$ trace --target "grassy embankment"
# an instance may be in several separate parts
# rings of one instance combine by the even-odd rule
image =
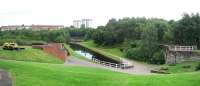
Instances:
[[[108,70],[92,68],[81,67],[71,66],[65,66],[61,64],[53,64],[45,63],[29,62],[10,60],[0,60],[0,68],[4,69],[9,70],[14,78],[15,82],[14,80],[16,86],[95,86],[146,86],[199,86],[200,82],[200,72],[183,73],[179,74],[159,75],[133,75],[125,74],[114,72]]]
[[[2,50],[4,49],[0,48],[0,59],[7,59],[12,60],[27,61],[39,62],[52,63],[64,63],[56,57],[47,53],[46,53],[39,49],[33,49],[32,47],[28,46],[24,46],[25,48],[25,50],[16,51],[12,50],[14,51],[6,50]]]
[[[81,45],[87,48],[99,53],[106,56],[116,60],[121,60],[119,59],[124,57],[123,51],[122,53],[119,48],[116,46],[109,47],[99,46],[94,43],[92,42],[94,41],[87,41],[79,43]]]
[[[194,72],[195,71],[197,66],[200,62],[196,61],[186,61],[188,62],[179,63],[173,66],[167,65],[166,64],[161,66],[162,67],[167,68],[169,69],[165,71],[167,72],[172,73],[181,73],[190,72]]]

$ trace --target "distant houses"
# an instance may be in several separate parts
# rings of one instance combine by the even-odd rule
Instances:
[[[5,31],[20,30],[25,29],[34,31],[49,30],[59,30],[65,27],[63,26],[65,25],[9,25],[7,26],[2,26],[0,27],[0,31]]]

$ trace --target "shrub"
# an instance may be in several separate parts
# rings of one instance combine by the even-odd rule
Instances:
[[[155,73],[162,74],[170,74],[170,73],[164,70],[158,70],[154,69],[156,70],[151,70],[151,73]]]
[[[131,48],[129,49],[128,49],[125,55],[126,57],[132,59],[137,60],[144,61],[144,59],[140,57],[143,57],[142,54],[138,48]]]
[[[190,68],[191,68],[191,65],[184,65],[183,68],[187,68],[185,69]]]
[[[200,69],[200,62],[196,68],[196,71],[199,71]]]
[[[164,54],[163,51],[160,50],[160,51],[154,53],[152,58],[150,62],[150,63],[157,64],[164,64],[165,62]]]
[[[161,67],[160,70],[169,70],[169,68],[167,67]]]

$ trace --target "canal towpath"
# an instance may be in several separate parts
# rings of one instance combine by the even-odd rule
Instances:
[[[140,63],[138,62],[132,61],[128,61],[131,62],[134,66],[134,68],[125,69],[115,68],[107,66],[106,66],[99,64],[94,63],[94,62],[81,59],[79,59],[75,57],[70,57],[65,63],[65,65],[79,66],[86,67],[98,68],[107,69],[113,71],[125,73],[132,74],[151,74],[150,71],[155,68],[154,66]]]

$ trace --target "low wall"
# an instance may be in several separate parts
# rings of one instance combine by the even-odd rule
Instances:
[[[55,56],[64,61],[66,61],[67,57],[68,59],[68,54],[64,47],[65,46],[61,43],[49,43],[51,44],[41,45],[32,45],[33,48],[41,49],[45,52]]]
[[[198,53],[194,52],[179,52],[167,51],[165,54],[166,65],[167,64],[171,64],[180,63],[186,61],[200,61],[200,55]]]

